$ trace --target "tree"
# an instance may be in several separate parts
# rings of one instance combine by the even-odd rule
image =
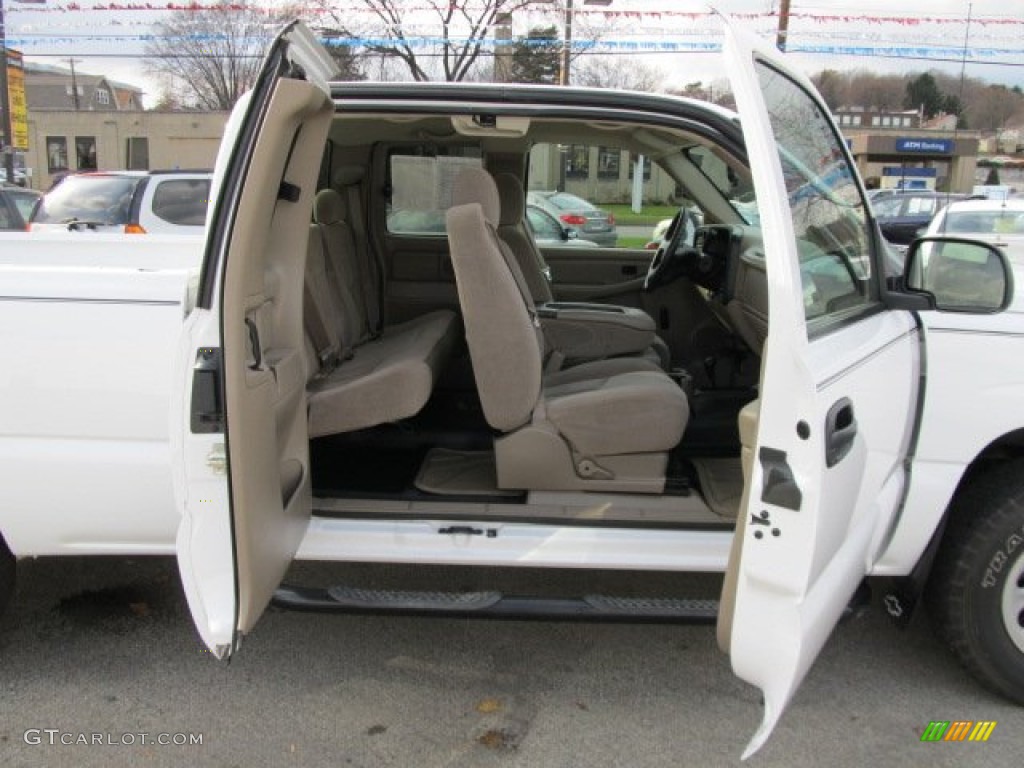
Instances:
[[[219,0],[218,4],[198,10],[184,9],[172,12],[165,21],[155,23],[153,39],[146,47],[149,71],[166,83],[162,101],[187,105],[209,110],[229,110],[243,93],[252,87],[259,72],[267,45],[285,17],[270,17],[264,9],[247,5],[247,0]]]
[[[847,78],[840,72],[830,69],[826,69],[811,78],[828,107],[833,111],[846,104]]]
[[[526,38],[519,38],[512,44],[510,81],[514,82],[548,84],[557,84],[559,80],[562,43],[558,29],[554,25],[546,27],[537,27],[530,29]]]
[[[366,75],[362,68],[362,57],[358,54],[353,46],[345,42],[341,42],[336,38],[328,37],[325,43],[326,50],[331,56],[338,68],[337,80],[354,81],[366,80]]]
[[[609,89],[631,90],[652,92],[658,89],[664,76],[660,70],[645,64],[636,59],[613,56],[593,56],[579,59],[573,71],[573,81],[575,85]]]
[[[415,81],[430,81],[437,73],[444,81],[463,81],[471,74],[483,51],[491,30],[497,21],[527,7],[532,0],[350,0],[336,8],[336,0],[319,0],[324,12],[344,35],[362,42],[363,48],[368,54],[393,58],[402,62]],[[408,28],[415,32],[406,32],[405,20],[409,20]],[[439,58],[440,72],[435,64],[434,58]]]
[[[991,185],[996,186],[1000,185],[1000,179],[999,174],[997,168],[993,166],[990,168],[985,181],[985,185]]]
[[[946,98],[938,87],[934,76],[929,73],[924,73],[909,82],[906,87],[906,94],[903,104],[906,109],[921,109],[924,117],[929,119],[934,117],[943,110]]]

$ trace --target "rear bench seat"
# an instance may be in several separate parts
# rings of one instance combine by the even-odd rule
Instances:
[[[448,359],[457,335],[456,314],[447,310],[435,311],[403,323],[374,328],[382,317],[375,266],[364,244],[357,244],[348,220],[350,210],[345,198],[336,189],[324,189],[317,195],[307,254],[304,319],[309,360],[308,409],[310,438],[361,429],[414,416],[427,403],[438,375]],[[358,198],[349,197],[353,205],[358,205]]]

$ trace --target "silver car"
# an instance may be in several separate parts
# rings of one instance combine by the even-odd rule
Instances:
[[[605,247],[615,247],[618,236],[613,214],[598,207],[580,197],[566,192],[533,190],[528,193],[527,202],[547,212],[560,221],[562,225],[571,231],[575,231],[580,239],[584,239]]]

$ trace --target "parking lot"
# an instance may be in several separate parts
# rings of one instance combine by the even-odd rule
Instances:
[[[19,595],[0,623],[3,695],[0,700],[0,760],[6,766],[267,766],[300,765],[377,766],[734,766],[760,716],[759,693],[735,679],[708,626],[625,625],[301,614],[271,609],[231,664],[217,663],[205,652],[191,626],[173,559],[68,558],[21,562]],[[1024,739],[1022,710],[978,688],[935,641],[921,615],[907,632],[896,631],[877,608],[837,629],[767,747],[749,763],[761,766],[949,766],[1018,764]],[[920,734],[930,720],[997,720],[989,743],[920,743]],[[631,589],[680,587],[712,592],[715,580],[634,575],[621,582]],[[406,570],[334,565],[332,577],[353,582],[397,583]],[[476,577],[471,571],[435,569],[419,580],[423,588],[464,586]],[[502,584],[536,592],[556,574],[504,574]],[[146,743],[159,737],[201,736],[202,744],[179,746]],[[321,578],[323,566],[296,566],[292,579]],[[116,744],[65,746],[59,743],[98,735]]]

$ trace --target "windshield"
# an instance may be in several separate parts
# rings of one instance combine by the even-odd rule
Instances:
[[[66,223],[74,221],[93,222],[108,225],[122,225],[128,223],[132,198],[135,189],[142,177],[108,176],[69,176],[43,197],[33,217],[33,222],[52,223]]]

